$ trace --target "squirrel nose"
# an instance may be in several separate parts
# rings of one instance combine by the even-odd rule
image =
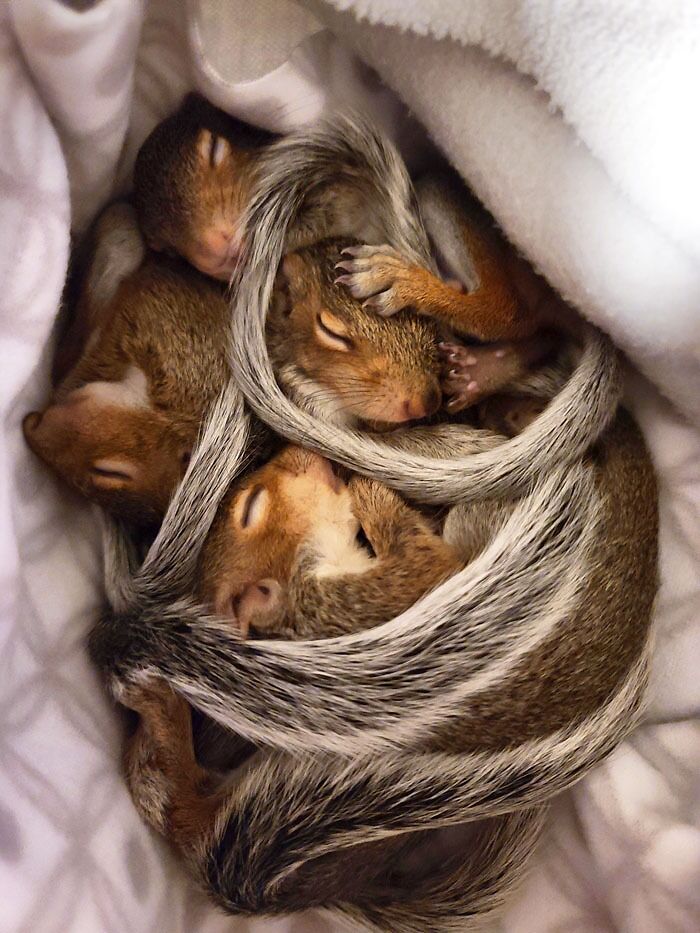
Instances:
[[[408,398],[403,401],[402,409],[407,421],[411,420],[423,418],[433,414],[438,410],[441,400],[441,395],[439,389],[432,387],[421,395]]]
[[[231,225],[220,225],[211,227],[204,232],[201,239],[201,243],[205,251],[212,256],[224,259],[229,255],[236,231]]]

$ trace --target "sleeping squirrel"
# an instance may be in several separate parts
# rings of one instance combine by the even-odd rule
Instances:
[[[346,273],[338,278],[369,306],[385,315],[409,307],[440,321],[444,338],[440,350],[446,371],[444,383],[449,411],[457,411],[502,388],[518,376],[524,367],[545,357],[552,347],[552,329],[572,331],[572,313],[499,232],[490,216],[455,177],[443,174],[421,179],[412,209],[422,214],[446,273],[447,283],[430,270],[403,259],[391,247],[348,246],[347,254],[338,258],[338,266]],[[243,218],[265,166],[265,155],[277,138],[240,122],[195,94],[188,95],[178,110],[156,127],[140,149],[134,169],[134,197],[141,227],[151,248],[182,254],[199,270],[226,281],[235,270],[245,245]],[[330,237],[382,244],[386,235],[385,220],[369,207],[371,180],[359,171],[346,177],[341,170],[327,183],[310,178],[303,209],[287,233],[287,251],[294,251]],[[503,344],[488,348],[472,345],[467,352],[454,335]]]

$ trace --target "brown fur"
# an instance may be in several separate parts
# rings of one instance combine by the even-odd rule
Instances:
[[[406,312],[394,320],[385,320],[362,308],[360,304],[335,283],[334,265],[341,259],[340,248],[346,241],[329,240],[286,256],[278,280],[278,285],[268,317],[267,340],[274,369],[283,385],[292,395],[297,394],[313,408],[324,409],[345,421],[359,419],[365,422],[401,422],[431,416],[440,405],[441,395],[438,379],[437,332],[432,324]],[[330,337],[324,330],[325,325],[332,331]]]
[[[447,409],[455,413],[511,383],[547,354],[551,341],[533,337],[554,316],[561,325],[562,305],[544,280],[516,253],[499,232],[490,217],[468,192],[454,181],[445,210],[456,211],[461,247],[468,253],[477,285],[468,293],[455,282],[445,282],[426,269],[404,261],[397,255],[376,255],[371,264],[371,282],[361,296],[366,298],[382,291],[381,311],[393,313],[409,307],[440,322],[449,331],[486,341],[503,341],[509,356],[503,361],[483,347],[471,349],[468,358],[475,361],[467,370],[459,357],[459,345],[452,342],[442,348]],[[178,110],[155,129],[139,152],[134,171],[135,201],[144,235],[153,248],[177,252],[203,272],[228,281],[243,247],[241,218],[253,195],[261,155],[274,137],[242,124],[195,95],[189,95]],[[332,235],[378,242],[385,236],[367,211],[368,179],[357,178],[355,184],[345,179],[330,187],[320,186],[306,193],[306,201],[287,237],[287,248],[295,251]],[[359,369],[362,385],[355,391],[365,395],[385,374],[370,360],[359,361],[367,366]],[[321,354],[316,345],[313,360],[292,357],[296,371],[322,369],[322,374],[332,378],[334,370],[323,368]],[[212,144],[219,138],[227,150],[218,165],[212,165]],[[293,276],[303,276],[297,259],[288,264]],[[332,367],[340,366],[338,378],[351,367],[337,363],[337,355]],[[337,255],[343,266],[352,272],[353,263]],[[290,361],[283,343],[280,364]],[[428,353],[428,369],[434,365],[434,350]],[[409,412],[426,406],[409,402]],[[339,308],[339,297],[325,303]],[[318,257],[306,254],[306,266]],[[349,377],[357,387],[355,369]],[[339,276],[341,282],[358,276]],[[330,282],[323,285],[325,299]],[[528,336],[529,344],[517,343]],[[402,314],[403,322],[413,319]]]
[[[23,429],[29,446],[70,485],[111,512],[137,524],[151,523],[163,514],[174,489],[182,476],[204,413],[227,377],[225,346],[228,307],[221,288],[180,261],[150,256],[137,271],[123,281],[99,318],[100,325],[79,360],[60,385],[46,411],[26,416]],[[136,368],[145,378],[148,399],[144,405],[128,404],[95,394],[94,383],[118,383]]]
[[[581,591],[576,614],[522,660],[496,694],[487,688],[470,698],[468,705],[460,712],[459,726],[435,740],[434,748],[464,749],[493,748],[517,744],[582,720],[605,701],[627,673],[647,640],[649,620],[658,586],[657,555],[658,516],[656,480],[642,436],[630,416],[622,410],[591,458],[603,504],[597,550],[592,554],[588,576],[579,582]],[[629,540],[635,536],[634,561],[628,560]],[[469,507],[465,508],[465,521],[469,521]]]
[[[460,250],[467,258],[471,280],[467,288],[455,288],[453,283],[443,281],[431,272],[407,261],[386,246],[368,253],[358,262],[347,261],[347,269],[358,280],[364,274],[366,280],[363,297],[382,294],[377,306],[384,313],[392,313],[410,306],[420,313],[435,318],[458,334],[484,341],[516,340],[531,336],[547,323],[561,326],[561,302],[544,279],[522,258],[505,238],[491,217],[455,175],[439,176],[442,187],[442,210],[453,219]],[[553,322],[551,305],[557,305]]]
[[[275,138],[273,134],[245,124],[213,106],[197,94],[188,94],[178,110],[155,128],[138,153],[134,169],[134,197],[141,227],[150,246],[154,249],[178,253],[202,271],[224,280],[229,278],[242,245],[240,223],[252,196],[261,155]],[[366,237],[373,228],[368,222],[360,180],[357,185],[349,181],[339,182],[330,190],[321,189],[309,191],[302,211],[289,235],[288,249],[299,249],[331,235]],[[225,140],[225,155],[217,166],[212,164],[212,141]],[[229,237],[231,249],[219,242]]]
[[[229,617],[246,632],[250,624],[258,632],[272,631],[295,637],[316,633],[319,628],[327,635],[380,624],[412,605],[419,597],[461,567],[459,559],[420,513],[406,504],[395,492],[371,480],[353,476],[348,485],[335,475],[326,459],[291,445],[235,486],[220,508],[200,561],[200,595],[218,614]],[[291,578],[301,579],[296,563],[304,550],[310,555],[317,552],[328,562],[323,586],[315,590],[312,577],[296,586],[291,604],[288,589]],[[363,608],[359,621],[355,609],[359,601]]]
[[[179,253],[202,271],[224,280],[228,279],[241,243],[238,223],[250,196],[258,151],[273,139],[272,135],[247,125],[214,107],[197,94],[189,94],[176,112],[156,127],[139,151],[134,168],[134,196],[140,224],[147,241],[153,249]],[[214,144],[221,139],[223,156],[218,165],[213,163]]]
[[[345,485],[334,476],[330,464],[322,457],[297,447],[288,446],[264,466],[246,477],[232,489],[220,507],[204,548],[200,562],[200,595],[222,615],[233,615],[246,590],[263,579],[288,580],[295,556],[302,541],[308,537],[314,525],[324,521],[351,522]],[[254,495],[258,495],[257,506],[251,517],[245,513]]]
[[[135,202],[143,232],[152,248],[177,251],[203,271],[227,280],[241,246],[239,222],[254,189],[257,157],[275,137],[241,123],[195,94],[188,95],[178,110],[153,130],[138,154],[134,171]],[[512,248],[495,226],[493,220],[460,183],[451,179],[450,209],[457,205],[459,230],[475,272],[476,287],[467,293],[418,266],[404,262],[398,257],[378,256],[373,271],[377,286],[392,290],[391,310],[396,311],[409,306],[442,322],[458,333],[487,341],[517,339],[533,335],[549,317],[549,304],[560,304],[543,278]],[[290,234],[289,249],[297,249],[329,236],[358,236],[363,225],[361,198],[362,179],[356,187],[345,183],[330,191],[310,191],[302,214]],[[204,244],[207,233],[224,227],[235,243],[227,264]],[[217,167],[211,164],[210,140],[217,138],[226,141],[226,153]]]
[[[352,511],[359,524],[359,533],[367,540],[375,557],[367,569],[354,571],[340,567],[334,575],[319,577],[313,556],[295,567],[288,583],[288,594],[279,614],[261,613],[253,617],[252,624],[256,631],[291,638],[330,637],[380,625],[406,610],[425,594],[458,571],[465,563],[441,537],[426,517],[409,505],[393,490],[375,481],[353,476],[348,485]]]
[[[655,478],[642,437],[629,415],[622,410],[590,459],[602,497],[601,524],[585,576],[578,581],[577,611],[522,659],[496,693],[486,687],[472,696],[452,727],[434,740],[430,750],[468,750],[511,746],[582,720],[605,701],[632,665],[646,641],[649,619],[657,587],[657,522]],[[292,561],[303,545],[313,539],[314,525],[324,513],[310,513],[307,501],[297,503],[293,495],[283,498],[285,522],[295,529],[295,537],[287,537],[282,588],[252,619],[252,627],[265,633],[295,638],[325,637],[363,629],[389,620],[478,555],[516,503],[512,501],[485,501],[454,507],[462,529],[456,553],[436,536],[424,518],[385,486],[357,478],[350,482],[353,512],[377,556],[376,563],[359,572],[318,576],[315,569],[322,554],[299,565]],[[210,587],[230,554],[242,560],[241,538],[217,532],[204,564]],[[259,576],[267,576],[267,545],[249,539],[246,560],[258,560]],[[632,534],[638,538],[633,563],[627,560],[627,542]],[[535,416],[530,400],[517,402],[527,410],[524,418]],[[282,496],[286,490],[278,485],[275,495]],[[222,514],[231,515],[231,505]]]
[[[187,703],[160,680],[145,690],[133,688],[123,696],[123,704],[139,715],[139,721],[124,747],[124,765],[126,777],[136,807],[147,822],[162,833],[186,854],[194,851],[210,837],[217,813],[226,799],[226,795],[213,789],[211,774],[199,766],[195,759],[190,708]]]
[[[656,587],[656,488],[642,438],[629,416],[622,412],[591,459],[603,497],[602,525],[589,561],[590,573],[579,581],[578,610],[512,669],[504,691],[482,690],[456,711],[453,723],[415,752],[457,752],[508,748],[581,723],[614,693],[643,651]],[[152,681],[141,689],[130,688],[122,700],[142,716],[136,734],[128,743],[125,761],[130,788],[142,816],[176,845],[205,884],[217,893],[226,888],[222,867],[234,858],[229,849],[227,816],[236,799],[236,789],[212,789],[208,776],[195,762],[188,707],[161,683]],[[375,483],[362,480],[355,486],[353,507],[378,555],[376,569],[321,579],[309,606],[296,599],[293,609],[307,613],[293,625],[270,629],[296,637],[328,636],[380,623],[403,608],[401,602],[421,594],[408,592],[412,576],[384,571],[383,591],[369,582],[388,550],[395,546],[395,524],[409,546],[432,535],[430,527],[396,496]],[[373,903],[374,885],[379,881],[380,903],[410,900],[411,876],[402,874],[405,859],[424,858],[423,838],[418,834],[369,842],[311,860],[283,881],[277,894],[286,906],[328,905],[328,891],[342,891],[344,900]],[[481,502],[458,507],[465,538],[455,552],[432,550],[398,554],[407,570],[429,587],[476,555],[511,510],[512,502]],[[323,508],[312,509],[308,498],[319,478],[308,475],[304,451],[287,447],[279,459],[291,458],[298,473],[268,468],[249,479],[248,485],[272,473],[272,482],[294,532],[285,542],[292,551],[304,545],[323,516]],[[241,546],[264,553],[264,539],[244,541],[224,534],[232,512],[240,507],[238,489],[220,516],[220,525],[212,543],[218,554],[212,565],[220,570],[229,547],[232,560],[240,559]],[[266,509],[270,525],[282,517],[281,509]],[[464,860],[464,841],[457,840],[455,856]],[[299,490],[293,484],[301,477],[312,482]],[[631,533],[638,539],[632,551],[627,546]],[[426,873],[439,873],[440,867],[427,865]],[[338,594],[344,587],[351,596],[344,601]],[[472,870],[478,873],[485,866],[475,863]],[[338,629],[339,617],[350,623]],[[310,462],[315,474],[321,465]]]

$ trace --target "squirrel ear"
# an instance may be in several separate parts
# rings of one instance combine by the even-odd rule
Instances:
[[[292,304],[289,291],[289,283],[280,266],[275,279],[270,309],[270,314],[280,316],[288,317],[292,309]]]
[[[295,302],[302,298],[306,291],[304,274],[305,264],[302,258],[296,253],[288,253],[280,264],[275,279],[271,311],[275,314],[287,317],[291,314]]]

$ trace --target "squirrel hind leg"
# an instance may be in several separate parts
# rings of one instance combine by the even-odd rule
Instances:
[[[489,396],[502,391],[524,375],[530,367],[542,360],[553,349],[553,338],[546,332],[521,341],[507,341],[485,345],[466,345],[454,340],[441,342],[439,348],[442,370],[442,388],[446,399],[445,408],[450,412],[455,413],[473,405]]]

